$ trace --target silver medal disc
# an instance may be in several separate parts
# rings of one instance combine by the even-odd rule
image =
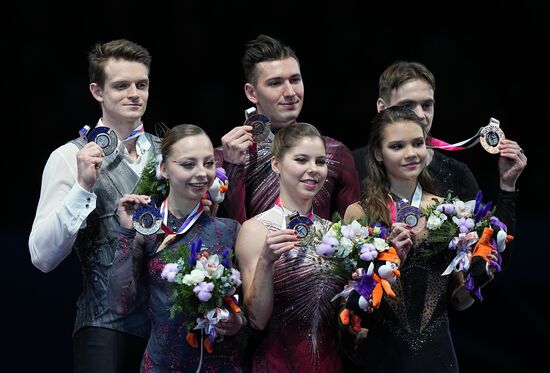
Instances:
[[[141,234],[146,236],[151,235],[157,233],[161,226],[162,222],[162,217],[159,211],[154,206],[150,205],[142,205],[137,208],[133,215],[133,225],[137,232]]]
[[[92,129],[88,132],[86,136],[88,142],[96,142],[103,150],[106,157],[114,152],[118,145],[118,140],[115,132],[109,128],[104,126],[96,127]]]

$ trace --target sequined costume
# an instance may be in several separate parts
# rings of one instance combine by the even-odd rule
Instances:
[[[215,149],[216,163],[218,167],[222,167],[226,170],[229,180],[229,189],[217,215],[233,218],[242,223],[248,218],[268,210],[274,203],[279,193],[279,186],[277,175],[271,170],[271,147],[273,134],[257,146],[257,152],[247,152],[246,163],[242,165],[231,164],[223,160],[223,149],[219,147]],[[324,136],[325,141],[328,172],[327,178],[322,188],[313,199],[313,209],[321,218],[330,219],[333,212],[339,212],[342,217],[348,205],[357,201],[360,197],[360,185],[351,151],[342,143],[332,138]]]
[[[166,236],[162,234],[150,236],[141,241],[143,237],[132,230],[123,229],[121,233],[121,244],[117,249],[109,286],[109,301],[114,309],[132,310],[134,294],[145,288],[148,311],[151,321],[151,333],[141,365],[141,372],[195,372],[199,366],[201,349],[192,347],[184,340],[188,330],[182,324],[189,316],[180,314],[171,320],[168,309],[173,304],[171,284],[160,276],[166,263],[162,260],[161,253],[154,253]],[[237,222],[231,219],[215,218],[203,213],[193,226],[184,234],[180,235],[163,250],[174,250],[181,244],[188,245],[194,240],[201,237],[209,252],[220,254],[227,247],[234,247],[238,226]],[[204,349],[201,372],[241,372],[241,362],[235,337],[225,337],[221,343],[214,342],[214,351],[210,354]],[[168,222],[173,221],[174,217],[169,215]],[[132,257],[134,257],[134,271],[132,271]]]
[[[466,164],[448,156],[438,151],[434,151],[434,155],[432,160],[428,166],[428,170],[434,181],[435,194],[443,196],[451,189],[453,195],[464,201],[475,199],[477,193],[479,188],[474,176]],[[365,146],[352,151],[359,176],[361,183],[367,175],[366,160],[368,146]]]
[[[252,358],[252,372],[340,372],[342,369],[337,347],[337,301],[331,301],[334,295],[340,292],[346,281],[345,278],[334,274],[334,261],[317,255],[314,247],[311,245],[295,248],[284,254],[274,265],[274,304],[272,316],[265,330],[261,333],[257,347]],[[284,221],[283,210],[277,206],[255,217],[270,230],[281,230]],[[331,223],[314,215],[313,221],[327,228]]]
[[[459,368],[450,331],[448,313],[450,276],[441,276],[453,258],[454,252],[443,247],[431,247],[424,241],[412,247],[400,269],[401,276],[391,286],[397,297],[392,298],[384,294],[380,307],[364,319],[364,325],[369,331],[364,343],[360,345],[358,354],[362,360],[362,368],[365,373],[386,372],[406,373],[411,372],[458,372]],[[495,211],[495,216],[499,217],[509,228],[515,227],[515,201],[512,195],[501,192]],[[360,203],[365,210],[364,203]]]

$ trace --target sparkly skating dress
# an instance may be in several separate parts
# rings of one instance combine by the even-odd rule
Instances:
[[[346,278],[334,275],[334,261],[317,255],[313,245],[295,248],[284,254],[274,265],[274,304],[273,313],[267,327],[259,336],[252,359],[252,372],[340,372],[342,368],[337,347],[337,315],[338,301],[331,301],[334,295],[341,291],[346,282]],[[270,230],[280,230],[284,223],[283,209],[277,206],[255,217]],[[331,223],[313,214],[313,221],[326,227]]]

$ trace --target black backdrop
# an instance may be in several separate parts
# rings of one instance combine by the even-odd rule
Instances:
[[[545,363],[537,351],[550,342],[548,319],[540,302],[548,289],[547,266],[549,258],[546,234],[547,189],[542,181],[548,122],[544,107],[550,102],[545,48],[549,45],[548,8],[531,0],[505,5],[475,2],[426,2],[402,5],[392,2],[372,6],[345,0],[302,4],[298,2],[258,3],[159,1],[145,4],[108,1],[84,1],[70,5],[21,3],[4,5],[2,56],[4,71],[1,82],[3,112],[8,112],[3,124],[4,134],[2,168],[9,170],[2,182],[3,209],[1,231],[5,252],[2,268],[4,343],[8,345],[4,363],[16,371],[67,372],[71,371],[71,331],[80,284],[79,265],[74,253],[50,274],[43,274],[30,263],[27,241],[39,195],[41,171],[51,150],[74,137],[83,124],[94,124],[101,112],[87,89],[87,52],[95,42],[125,37],[146,46],[153,56],[150,101],[144,121],[150,130],[160,121],[170,126],[180,123],[195,123],[204,127],[217,145],[221,136],[230,128],[243,122],[243,110],[249,106],[243,93],[243,81],[240,63],[245,43],[261,32],[280,38],[292,46],[300,59],[306,90],[306,102],[300,119],[315,124],[325,134],[341,140],[352,149],[365,144],[369,119],[374,115],[378,75],[387,65],[400,58],[424,62],[435,74],[437,81],[434,136],[452,142],[469,137],[492,117],[499,119],[507,137],[517,140],[528,153],[529,165],[520,179],[519,226],[512,266],[484,290],[485,300],[463,313],[451,313],[454,338],[462,371],[477,371],[482,368],[510,372],[521,366],[537,366]],[[495,199],[497,187],[496,157],[478,148],[452,154],[470,165],[488,199]]]

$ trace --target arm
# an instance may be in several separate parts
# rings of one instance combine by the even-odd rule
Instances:
[[[272,314],[274,301],[273,276],[273,269],[275,261],[285,252],[295,247],[298,239],[293,230],[287,229],[268,233],[266,227],[260,222],[256,220],[248,220],[243,224],[237,239],[236,252],[243,283],[244,305],[248,313],[249,320],[252,327],[262,331],[266,326]]]
[[[353,156],[350,150],[343,144],[339,144],[334,151],[333,157],[337,162],[338,180],[336,194],[332,199],[331,211],[338,211],[341,216],[345,213],[347,207],[351,204],[358,201],[361,196],[360,184]]]
[[[363,209],[360,205],[359,203],[354,203],[350,205],[346,208],[346,209],[343,220],[345,224],[349,224],[354,220],[359,220],[366,217],[365,211]]]
[[[246,190],[244,180],[245,173],[244,162],[246,158],[242,159],[239,157],[226,158],[227,150],[223,147],[219,147],[215,149],[216,165],[225,169],[229,182],[229,187],[225,195],[224,201],[219,205],[218,214],[223,217],[233,218],[242,224],[247,218],[245,203],[246,199]],[[240,163],[233,163],[229,160],[233,160]]]
[[[89,155],[100,147],[94,143],[88,144],[79,151],[76,145],[68,143],[56,150],[50,155],[43,172],[40,197],[35,217],[29,239],[29,247],[32,263],[43,272],[48,272],[52,270],[70,254],[80,228],[85,224],[85,220],[96,207],[96,196],[92,191],[95,180],[100,170],[95,168],[96,164],[100,163],[102,157],[93,157]]]
[[[138,284],[141,276],[141,263],[136,263],[138,257],[143,261],[143,255],[135,255],[139,252],[143,252],[144,240],[140,240],[136,239],[136,232],[132,226],[132,215],[135,209],[136,204],[143,203],[148,200],[146,196],[126,195],[119,200],[118,214],[121,226],[120,239],[116,246],[115,256],[112,265],[107,288],[107,296],[111,310],[116,314],[123,315],[131,311],[134,305],[136,297]]]

